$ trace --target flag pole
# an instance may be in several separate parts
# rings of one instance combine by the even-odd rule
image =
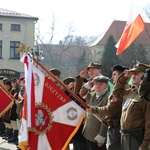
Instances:
[[[33,57],[32,56],[33,61],[38,65],[50,76],[54,79],[64,88],[66,89],[64,90],[67,90],[75,99],[76,97],[76,101],[77,99],[84,107],[88,109],[89,107],[89,105],[87,104],[82,100],[73,92],[63,83],[54,75],[45,67],[36,59]]]
[[[89,108],[91,107],[87,104],[81,99],[73,92],[63,83],[54,75],[44,66],[36,59],[33,57],[32,56],[33,61],[38,65],[49,75],[59,83],[59,84],[65,88],[65,90],[67,90],[75,99],[76,97],[76,101],[77,99],[84,107],[88,109]],[[103,125],[107,127],[107,125],[102,119],[99,115],[99,118],[97,115],[93,114]]]

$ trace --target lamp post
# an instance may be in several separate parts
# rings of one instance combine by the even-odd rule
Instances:
[[[34,57],[39,61],[40,61],[40,62],[44,60],[43,50],[36,44],[31,50],[31,53],[33,56]]]

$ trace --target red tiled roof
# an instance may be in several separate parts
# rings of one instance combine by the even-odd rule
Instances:
[[[28,15],[17,12],[12,11],[0,8],[0,17],[11,17],[22,18],[26,18],[31,19],[38,20],[39,18]]]
[[[120,38],[122,34],[125,27],[126,21],[113,21],[109,28],[108,29],[101,37],[97,39],[98,40],[91,45],[92,46],[105,45],[110,35],[112,35],[117,43]],[[139,35],[135,41],[135,42],[139,42],[143,44],[144,45],[148,45],[146,46],[150,45],[150,23],[145,23],[146,27],[144,31]]]

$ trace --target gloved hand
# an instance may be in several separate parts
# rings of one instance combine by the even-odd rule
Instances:
[[[148,68],[147,70],[146,68],[145,74],[143,76],[142,80],[149,81],[150,81],[150,68]]]

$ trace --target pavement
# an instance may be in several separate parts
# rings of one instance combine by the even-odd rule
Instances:
[[[2,139],[2,137],[0,137],[0,150],[17,150],[17,149],[16,145],[8,143],[7,140]]]
[[[2,137],[0,137],[0,150],[17,150],[17,149],[16,145],[8,143],[7,140],[2,139]],[[73,146],[74,145],[70,144],[70,150],[73,150]]]

